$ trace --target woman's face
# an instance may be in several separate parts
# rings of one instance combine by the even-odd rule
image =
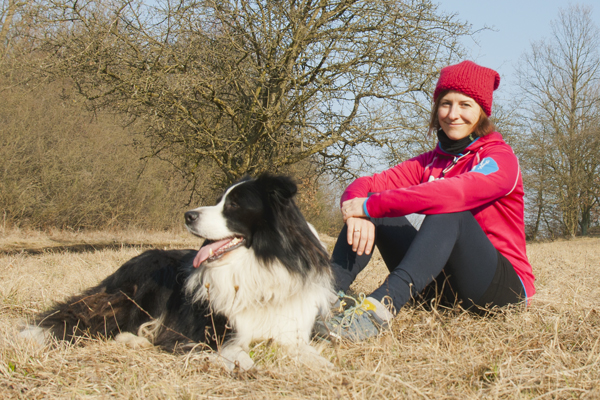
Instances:
[[[482,110],[476,101],[460,92],[454,91],[449,91],[440,100],[437,112],[437,116],[441,127],[448,137],[452,140],[458,140],[466,137],[473,132],[479,119]]]

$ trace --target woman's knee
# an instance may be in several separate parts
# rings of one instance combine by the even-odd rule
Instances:
[[[427,215],[425,218],[425,221],[433,221],[437,222],[450,223],[455,221],[458,222],[466,218],[473,218],[472,212],[468,211],[462,211],[464,212],[447,213]]]
[[[459,227],[464,225],[469,226],[468,223],[471,222],[477,223],[474,218],[470,211],[464,211],[462,212],[450,213],[427,215],[423,221],[421,229],[429,229],[433,227],[441,227],[448,228],[454,226]]]

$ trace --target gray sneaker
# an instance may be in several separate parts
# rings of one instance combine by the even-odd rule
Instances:
[[[388,328],[388,322],[380,318],[375,312],[375,306],[361,293],[357,298],[338,292],[338,299],[330,313],[330,315],[319,320],[315,324],[315,334],[320,337],[327,338],[345,339],[353,341],[360,341],[368,338],[377,336],[381,330]]]

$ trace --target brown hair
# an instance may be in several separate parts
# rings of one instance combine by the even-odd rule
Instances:
[[[476,136],[481,137],[488,135],[496,130],[495,126],[484,112],[483,108],[481,108],[480,116],[474,128],[473,132]],[[429,130],[429,134],[436,132],[441,129],[441,128],[437,114],[438,110],[441,100],[450,90],[445,90],[440,93],[436,99],[434,103],[430,117]]]

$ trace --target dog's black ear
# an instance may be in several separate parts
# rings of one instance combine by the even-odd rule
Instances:
[[[275,175],[264,173],[259,176],[256,180],[258,184],[262,186],[270,195],[274,196],[279,199],[289,199],[293,197],[297,192],[297,186],[291,178],[286,176],[279,175]]]

